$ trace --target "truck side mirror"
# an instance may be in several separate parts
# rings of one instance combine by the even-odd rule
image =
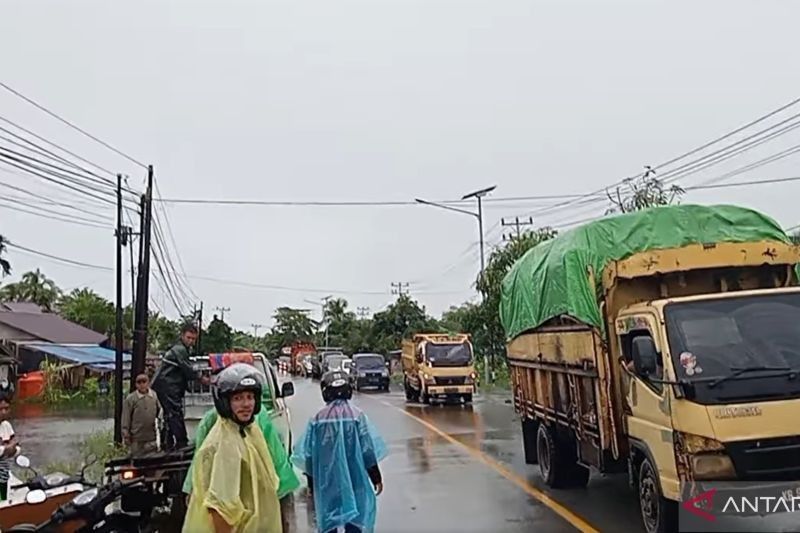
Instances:
[[[293,382],[286,382],[282,384],[281,391],[281,397],[286,398],[294,395],[295,391]]]
[[[656,372],[658,355],[654,341],[650,336],[641,336],[632,339],[632,357],[636,373],[641,376],[646,377]]]

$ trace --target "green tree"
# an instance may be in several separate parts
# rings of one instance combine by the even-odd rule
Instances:
[[[222,320],[215,314],[202,338],[202,344],[201,351],[204,353],[220,353],[230,351],[233,346],[233,332],[230,326]]]
[[[375,314],[372,324],[373,350],[383,352],[399,349],[403,339],[407,338],[416,333],[439,330],[439,325],[435,319],[427,315],[425,308],[420,306],[415,300],[404,294],[399,296],[397,300],[383,311]]]
[[[333,346],[344,347],[348,342],[349,337],[356,321],[356,314],[348,310],[349,303],[344,299],[340,298],[328,300],[323,309],[324,322],[327,329],[328,342]]]
[[[16,283],[9,284],[0,289],[0,300],[19,302],[31,302],[36,304],[48,311],[53,310],[61,295],[61,291],[52,279],[46,277],[38,268],[37,270],[24,273],[20,281]]]
[[[89,288],[80,288],[72,291],[61,299],[58,306],[60,315],[66,319],[103,334],[111,335],[115,328],[116,321],[114,304]]]
[[[315,332],[318,326],[317,322],[313,320],[303,311],[286,307],[282,307],[277,309],[273,317],[274,325],[266,336],[266,345],[269,352],[277,352],[281,347],[289,345],[296,341],[313,341]]]
[[[679,200],[686,191],[676,184],[668,185],[656,177],[656,171],[648,166],[645,172],[641,177],[627,179],[612,192],[606,192],[611,205],[606,214],[632,212],[662,205],[669,205]]]
[[[496,248],[491,254],[483,276],[479,276],[476,285],[483,298],[478,312],[471,310],[469,322],[465,325],[476,329],[468,330],[473,336],[477,355],[487,355],[497,362],[499,355],[504,352],[505,342],[505,335],[500,321],[499,310],[503,280],[515,262],[519,259],[529,250],[538,244],[555,237],[557,233],[553,228],[546,227],[523,233],[518,237],[514,237],[503,246]]]
[[[156,312],[151,312],[148,321],[148,349],[150,353],[159,354],[169,349],[179,339],[180,324],[163,316]]]
[[[0,271],[3,277],[10,275],[11,271],[11,266],[9,262],[2,256],[6,253],[7,249],[6,242],[8,241],[2,236],[0,236]]]

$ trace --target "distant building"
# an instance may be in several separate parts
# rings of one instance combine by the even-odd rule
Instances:
[[[56,314],[45,312],[35,304],[21,302],[0,304],[0,342],[5,352],[13,356],[18,362],[20,374],[38,370],[42,361],[46,358],[52,358],[73,364],[82,364],[101,372],[109,369],[109,363],[113,363],[114,351],[102,347],[109,342],[107,336],[99,333],[67,320]]]

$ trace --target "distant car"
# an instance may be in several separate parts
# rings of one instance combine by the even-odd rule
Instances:
[[[353,357],[353,372],[356,390],[359,391],[365,388],[373,387],[383,391],[388,391],[390,383],[390,375],[385,358],[379,354],[355,354]]]
[[[348,359],[344,354],[340,353],[330,353],[323,356],[322,366],[322,370],[323,374],[329,371],[336,370],[343,370],[343,365],[344,361]]]
[[[310,355],[307,360],[307,365],[308,375],[313,379],[320,379],[323,373],[322,366],[321,355]]]
[[[294,384],[289,381],[281,382],[276,369],[262,353],[253,353],[253,366],[266,376],[267,386],[262,393],[262,406],[268,413],[288,453],[292,453],[293,437],[291,429],[291,415],[285,399],[294,395]],[[203,386],[198,386],[199,390],[194,390],[187,393],[185,403],[189,405],[214,407],[209,387]],[[208,356],[191,357],[193,369],[198,372],[207,375],[211,372]]]

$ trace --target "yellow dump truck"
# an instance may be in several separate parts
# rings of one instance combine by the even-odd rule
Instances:
[[[466,403],[471,403],[475,389],[476,374],[473,364],[473,350],[469,334],[458,334],[454,335],[427,333],[414,335],[411,339],[403,340],[402,353],[402,363],[404,374],[404,387],[407,401],[430,403],[431,399],[462,400]]]
[[[602,219],[534,247],[513,266],[503,283],[500,315],[505,329],[515,408],[522,418],[523,447],[527,464],[537,464],[547,485],[564,488],[586,486],[592,468],[604,473],[627,472],[638,497],[646,532],[657,533],[675,530],[680,503],[721,481],[758,481],[781,490],[781,482],[800,481],[800,296],[796,267],[800,262],[800,251],[773,220],[755,211],[731,206],[671,206]]]

